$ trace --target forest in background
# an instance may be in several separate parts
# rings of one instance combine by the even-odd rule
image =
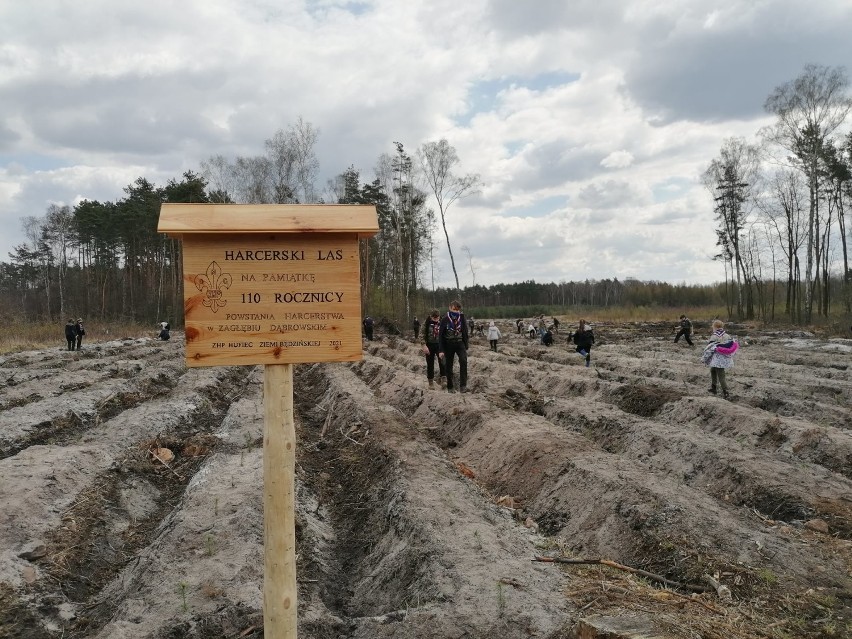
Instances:
[[[125,188],[125,197],[113,202],[83,201],[73,206],[50,205],[45,213],[22,219],[27,238],[0,265],[0,307],[6,321],[54,322],[73,317],[152,324],[162,320],[183,324],[181,244],[156,232],[160,206],[164,202],[373,204],[378,212],[379,233],[360,244],[364,312],[405,327],[414,315],[458,297],[485,317],[493,309],[661,308],[725,308],[730,319],[782,320],[800,325],[852,312],[852,275],[848,253],[850,204],[852,200],[852,133],[844,133],[852,104],[845,69],[808,65],[798,78],[775,89],[763,105],[776,122],[758,132],[759,145],[737,137],[725,140],[717,158],[712,159],[702,177],[714,205],[719,252],[714,258],[724,265],[724,281],[710,286],[611,278],[577,281],[503,283],[489,286],[475,285],[474,257],[464,244],[455,250],[445,223],[459,201],[479,190],[480,176],[459,172],[460,159],[446,139],[423,143],[412,156],[399,141],[378,158],[369,182],[352,165],[318,189],[319,164],[314,150],[320,132],[302,119],[269,137],[258,156],[227,158],[216,155],[201,162],[199,172],[189,171],[159,187],[142,176]],[[435,253],[447,250],[456,287],[447,289],[434,286]],[[461,287],[457,258],[468,263],[473,285]]]

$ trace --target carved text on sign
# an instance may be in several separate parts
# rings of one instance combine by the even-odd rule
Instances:
[[[195,286],[186,288],[187,361],[191,365],[231,364],[342,361],[360,359],[362,349],[360,293],[360,264],[357,238],[340,234],[306,236],[285,235],[247,236],[187,236],[184,241],[185,277]]]

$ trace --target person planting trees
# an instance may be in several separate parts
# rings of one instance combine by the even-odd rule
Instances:
[[[676,334],[674,341],[674,343],[678,343],[680,337],[683,337],[689,346],[694,346],[693,342],[691,341],[692,325],[691,321],[687,317],[686,315],[681,315],[679,319],[679,329]]]
[[[453,300],[449,306],[448,313],[440,320],[439,339],[439,358],[443,359],[445,372],[447,380],[447,390],[452,393],[456,392],[454,385],[453,372],[454,359],[458,356],[459,366],[459,392],[467,393],[467,353],[469,340],[468,327],[462,308],[461,301]]]
[[[499,329],[496,326],[493,320],[489,322],[488,333],[488,338],[490,345],[492,351],[497,352],[497,343],[501,336]]]
[[[67,350],[71,351],[75,350],[77,334],[76,336],[76,324],[73,318],[69,318],[65,326],[65,336],[67,344]]]
[[[707,345],[703,351],[702,358],[705,365],[710,367],[711,377],[711,385],[709,392],[717,394],[717,385],[721,387],[723,398],[727,399],[730,397],[726,381],[726,370],[732,368],[734,364],[733,354],[738,350],[738,343],[725,331],[724,324],[721,320],[715,319],[712,325],[713,331]]]
[[[585,358],[585,366],[590,367],[590,355],[592,346],[595,340],[591,324],[587,324],[585,320],[580,319],[578,329],[573,336],[573,341],[576,346],[576,350],[581,356]]]
[[[78,318],[76,322],[75,328],[75,332],[76,350],[80,350],[81,348],[83,336],[86,335],[86,331],[84,327],[82,318]]]
[[[427,376],[429,388],[434,388],[435,359],[438,358],[440,382],[442,388],[444,384],[445,372],[444,360],[439,355],[440,314],[438,309],[432,309],[423,326],[423,353],[426,358]]]

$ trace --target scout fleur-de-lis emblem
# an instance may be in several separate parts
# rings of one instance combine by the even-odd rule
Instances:
[[[221,307],[226,306],[226,301],[223,297],[223,290],[230,288],[232,282],[232,278],[230,274],[223,273],[221,268],[216,261],[212,261],[208,267],[205,274],[196,275],[194,282],[198,290],[205,294],[203,305],[211,308],[214,313]]]

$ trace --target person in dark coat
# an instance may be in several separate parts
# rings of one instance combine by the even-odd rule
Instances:
[[[679,319],[679,329],[673,342],[677,344],[682,335],[689,346],[694,346],[693,342],[691,341],[692,323],[685,315],[681,315]]]
[[[368,315],[363,321],[363,325],[366,338],[370,341],[373,341],[373,327],[374,323],[373,319]]]
[[[468,325],[462,310],[461,301],[455,300],[450,303],[447,314],[440,320],[439,337],[439,358],[444,359],[444,367],[447,379],[447,391],[453,393],[457,391],[454,386],[453,371],[454,360],[457,356],[459,363],[459,392],[467,393],[467,353],[469,341]]]
[[[414,337],[415,341],[418,338],[421,324],[420,323],[419,319],[415,316],[412,324]]]
[[[158,339],[165,341],[170,339],[170,326],[168,322],[164,321],[160,322],[161,330],[158,336]]]
[[[78,318],[76,324],[75,330],[76,340],[76,350],[80,350],[82,343],[82,339],[86,332],[84,327],[82,318]]]
[[[580,319],[578,330],[573,334],[573,341],[576,346],[576,350],[581,356],[585,358],[585,366],[590,367],[590,355],[592,346],[595,340],[591,325],[587,325],[585,320]]]
[[[67,344],[67,350],[71,351],[75,350],[77,336],[76,329],[76,324],[73,318],[69,318],[65,326],[65,336]]]
[[[423,353],[426,358],[427,372],[427,377],[429,388],[434,388],[435,366],[435,359],[438,359],[439,371],[439,382],[442,387],[445,385],[445,370],[444,361],[439,355],[440,315],[438,309],[432,309],[423,326]]]

